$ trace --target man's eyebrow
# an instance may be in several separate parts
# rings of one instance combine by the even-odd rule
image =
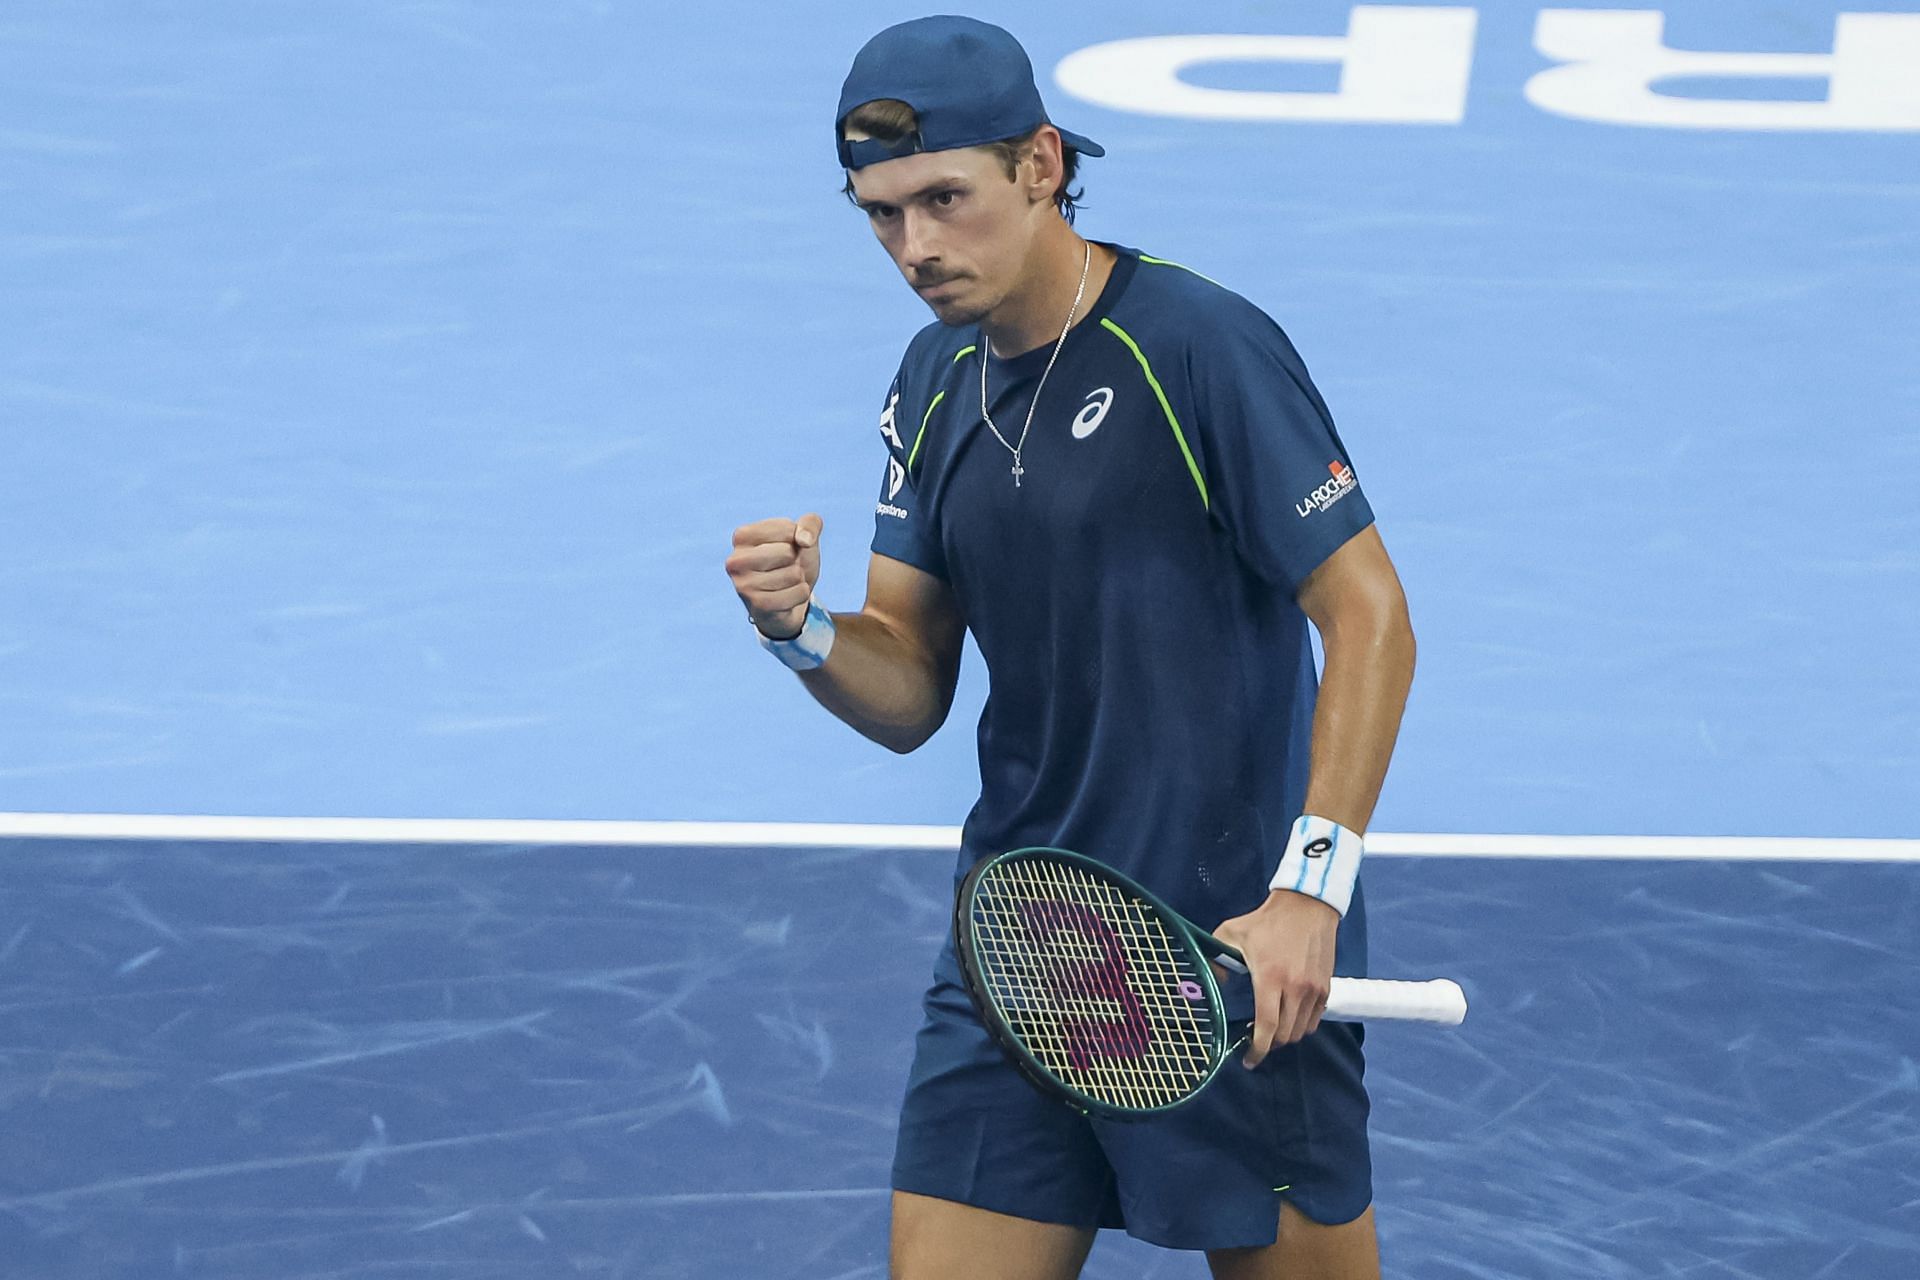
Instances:
[[[855,203],[861,209],[868,210],[876,206],[896,206],[920,200],[939,191],[950,189],[964,185],[964,180],[956,176],[948,176],[931,181],[900,199],[878,200],[867,200],[856,197]]]

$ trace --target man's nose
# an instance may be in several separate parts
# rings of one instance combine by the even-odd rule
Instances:
[[[908,209],[902,214],[902,260],[905,268],[917,275],[928,270],[939,262],[939,248],[930,219],[916,210]]]

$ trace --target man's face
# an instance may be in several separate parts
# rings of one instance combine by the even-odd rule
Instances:
[[[900,272],[942,323],[956,327],[981,321],[1010,293],[1020,274],[1035,226],[1034,207],[1020,181],[1009,181],[997,155],[981,148],[919,153],[869,166],[851,173],[855,197]],[[1021,163],[1020,177],[1031,179],[1031,162]]]

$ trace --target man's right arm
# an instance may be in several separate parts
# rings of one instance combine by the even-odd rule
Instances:
[[[824,707],[868,738],[899,753],[910,752],[926,742],[943,724],[953,704],[965,627],[947,583],[905,562],[874,554],[870,559],[867,598],[859,614],[834,614],[837,636],[827,662],[817,669],[799,673],[802,683]]]
[[[809,692],[832,713],[869,739],[902,754],[922,745],[945,721],[955,693],[965,627],[949,586],[939,578],[905,562],[875,554],[870,559],[867,598],[860,612],[833,614],[834,639],[825,664],[798,674]],[[765,521],[736,530],[727,570],[754,623],[770,638],[798,632],[819,573],[819,517],[810,515],[799,521]]]

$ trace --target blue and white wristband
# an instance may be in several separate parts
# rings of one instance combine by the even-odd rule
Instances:
[[[1286,850],[1269,887],[1274,890],[1286,890],[1311,896],[1329,904],[1344,918],[1349,907],[1364,853],[1364,837],[1329,820],[1305,814],[1295,822]]]
[[[825,663],[831,650],[836,631],[831,615],[810,599],[802,629],[796,636],[778,640],[768,638],[755,627],[755,632],[764,648],[788,668],[797,671],[815,670]]]

